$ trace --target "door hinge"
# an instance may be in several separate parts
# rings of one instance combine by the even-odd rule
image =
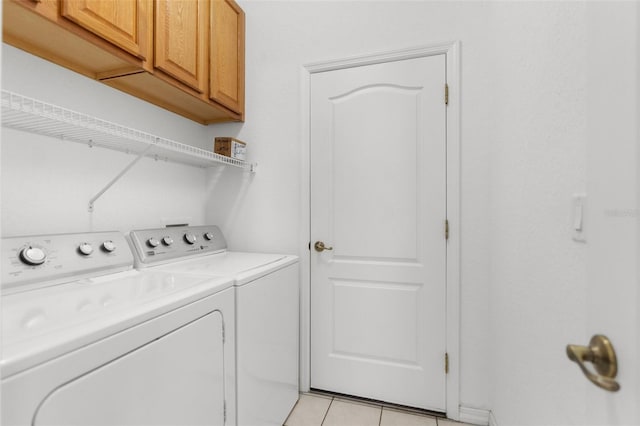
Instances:
[[[445,105],[448,105],[449,103],[449,88],[448,84],[445,84]]]
[[[226,400],[224,400],[223,405],[223,418],[224,424],[226,424],[227,418],[227,407]]]
[[[448,374],[449,372],[449,358],[448,353],[445,353],[445,374]]]
[[[449,238],[449,223],[447,218],[445,221],[445,239],[448,240]]]
[[[223,345],[226,341],[226,339],[225,326],[223,322],[222,327],[222,337]]]

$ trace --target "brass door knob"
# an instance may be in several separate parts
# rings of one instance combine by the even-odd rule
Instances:
[[[321,252],[325,250],[333,250],[333,247],[328,247],[321,241],[317,241],[316,243],[315,241],[314,247],[317,252]]]
[[[594,335],[590,341],[589,346],[567,345],[566,352],[570,360],[577,363],[586,377],[597,386],[602,388],[608,391],[615,392],[620,389],[620,385],[614,379],[617,374],[617,360],[613,346],[607,337],[603,335]],[[592,363],[595,369],[595,373],[589,370],[585,365],[586,361]]]

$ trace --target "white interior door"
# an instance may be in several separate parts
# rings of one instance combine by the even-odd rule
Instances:
[[[618,365],[616,380],[621,387],[618,392],[607,392],[586,381],[586,414],[589,424],[624,425],[640,425],[640,272],[640,125],[640,5],[636,2],[610,4],[594,2],[587,5],[589,37],[589,80],[587,168],[587,214],[585,226],[587,250],[588,306],[587,336],[602,334],[607,336],[615,349]],[[608,55],[611,45],[616,45],[619,51],[633,52],[629,55]],[[617,94],[614,108],[608,103],[612,92]],[[593,367],[588,363],[587,367],[594,373]]]
[[[444,98],[446,77],[445,54],[348,68],[312,74],[311,79],[311,368],[310,387],[439,411],[445,411],[445,336],[446,244],[444,226],[446,214],[446,107]],[[312,247],[319,240],[329,249],[319,252]]]

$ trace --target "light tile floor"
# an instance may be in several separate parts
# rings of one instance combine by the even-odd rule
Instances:
[[[326,395],[308,394],[301,394],[299,400],[286,421],[284,426],[472,426],[432,416],[385,407],[372,403],[340,399]]]

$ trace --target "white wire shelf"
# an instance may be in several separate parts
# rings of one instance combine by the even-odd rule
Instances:
[[[81,143],[91,146],[101,147],[136,155],[143,153],[145,157],[191,165],[204,168],[222,165],[230,166],[254,172],[256,164],[228,157],[120,125],[11,92],[2,89],[2,125],[5,127]]]

